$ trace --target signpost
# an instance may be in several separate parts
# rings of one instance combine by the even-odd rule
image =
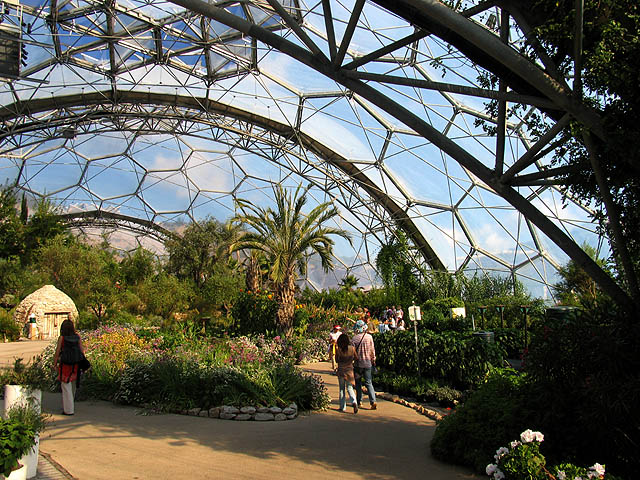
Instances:
[[[419,306],[413,305],[409,307],[409,317],[412,322],[413,320],[414,328],[415,345],[416,353],[416,357],[418,376],[421,376],[420,367],[419,352],[418,345],[418,341],[417,324],[420,319],[421,321],[421,312]]]
[[[479,305],[478,310],[481,316],[481,319],[482,323],[481,328],[484,329],[485,327],[485,313],[487,309],[487,307],[485,306],[480,306]]]

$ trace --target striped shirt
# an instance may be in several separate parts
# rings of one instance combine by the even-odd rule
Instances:
[[[372,364],[375,363],[376,358],[375,349],[373,338],[369,333],[359,333],[354,336],[351,341],[351,344],[357,349],[358,359],[356,366],[363,368],[371,368]]]

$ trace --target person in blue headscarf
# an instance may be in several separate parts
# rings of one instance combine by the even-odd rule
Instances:
[[[358,320],[354,328],[355,334],[350,343],[355,347],[358,358],[354,365],[354,369],[356,388],[356,394],[358,407],[361,407],[362,393],[362,384],[364,378],[364,385],[366,386],[372,411],[377,409],[376,396],[372,381],[372,370],[375,366],[376,361],[375,348],[373,338],[367,331],[367,324],[362,320]]]

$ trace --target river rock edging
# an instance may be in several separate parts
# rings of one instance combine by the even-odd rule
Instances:
[[[269,407],[253,406],[245,406],[239,407],[226,405],[207,409],[201,408],[194,408],[180,412],[185,415],[221,419],[225,420],[248,421],[282,421],[295,419],[298,415],[298,408],[296,403],[292,403],[284,408],[273,406]]]

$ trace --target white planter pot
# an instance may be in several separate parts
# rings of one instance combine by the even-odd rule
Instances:
[[[16,470],[12,471],[10,475],[6,477],[5,476],[6,480],[25,480],[27,479],[26,474],[27,470],[27,466],[26,465],[22,465],[22,467]]]
[[[39,436],[36,436],[35,445],[31,449],[28,454],[25,455],[18,461],[25,466],[27,470],[26,475],[27,479],[33,478],[37,475],[37,471],[39,450]]]
[[[32,405],[39,414],[41,410],[42,391],[38,389],[32,389],[18,385],[5,385],[4,390],[4,405],[1,416],[5,417],[8,410],[15,405]],[[27,455],[23,456],[19,462],[24,465],[25,477],[15,477],[15,480],[24,478],[24,479],[36,477],[37,471],[39,448],[39,438],[37,435],[35,444]],[[15,470],[10,477],[6,478],[14,480],[13,476],[16,472]]]
[[[42,392],[38,389],[33,389],[19,385],[4,385],[4,404],[2,412],[4,418],[6,411],[16,404],[19,405],[33,405],[39,414],[41,411],[41,406]]]

